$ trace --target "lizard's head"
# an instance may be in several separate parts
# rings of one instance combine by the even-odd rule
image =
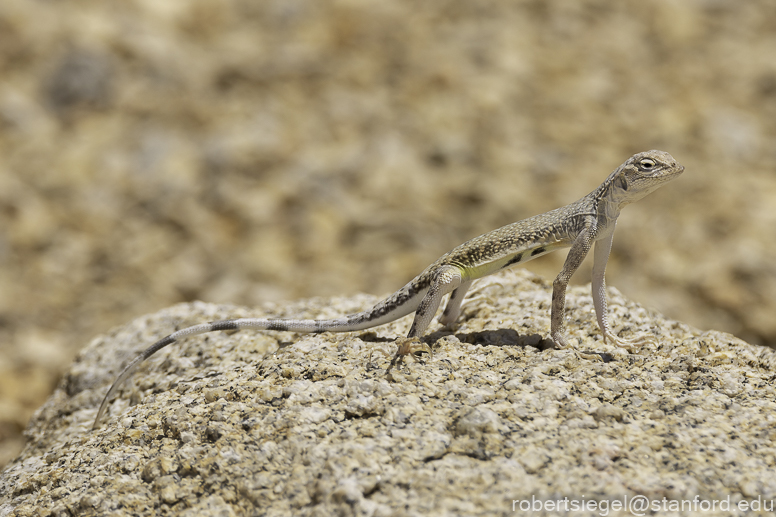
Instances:
[[[621,206],[637,201],[679,175],[684,171],[684,167],[678,164],[669,153],[655,150],[634,154],[612,174],[612,185],[616,191],[615,196]]]

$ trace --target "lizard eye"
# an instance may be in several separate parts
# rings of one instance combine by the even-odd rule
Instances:
[[[645,169],[649,170],[655,167],[656,163],[653,159],[646,158],[640,161],[640,163],[641,167]]]

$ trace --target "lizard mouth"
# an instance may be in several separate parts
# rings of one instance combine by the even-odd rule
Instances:
[[[680,165],[677,165],[671,168],[673,169],[669,171],[663,171],[661,175],[665,177],[672,177],[677,176],[683,173],[685,169],[685,167]]]

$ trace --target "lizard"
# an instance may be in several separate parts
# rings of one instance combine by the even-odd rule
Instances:
[[[605,273],[617,219],[623,207],[644,197],[683,172],[684,168],[669,154],[662,151],[653,150],[635,154],[616,169],[593,192],[570,204],[502,227],[467,241],[445,254],[397,291],[367,310],[339,318],[318,320],[314,319],[247,318],[215,321],[187,327],[172,333],[149,346],[124,368],[110,387],[99,408],[93,426],[96,430],[113,394],[142,362],[160,350],[185,337],[216,331],[233,331],[248,329],[310,333],[358,331],[386,324],[414,312],[414,318],[407,337],[398,339],[399,348],[391,365],[404,356],[422,350],[431,351],[420,340],[431,323],[445,294],[450,296],[439,322],[449,329],[458,318],[464,296],[475,280],[541,256],[561,248],[570,247],[563,267],[553,282],[550,337],[556,347],[567,348],[569,344],[564,334],[565,294],[570,279],[595,243],[592,273],[592,296],[598,324],[605,344],[609,339],[617,345],[630,349],[638,344],[639,340],[628,341],[614,334],[608,325],[605,285]]]

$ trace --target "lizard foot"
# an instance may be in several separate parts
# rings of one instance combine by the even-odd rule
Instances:
[[[657,339],[652,334],[641,334],[632,339],[627,339],[621,338],[610,332],[605,332],[603,336],[604,344],[609,340],[617,346],[624,348],[632,353],[647,344],[657,344]]]
[[[431,347],[425,343],[421,342],[419,338],[415,337],[416,338],[399,338],[396,342],[398,346],[398,349],[391,363],[391,368],[396,365],[400,364],[404,359],[405,357],[410,356],[414,357],[415,354],[419,352],[426,352],[431,355],[433,353]]]
[[[579,351],[569,343],[567,339],[562,334],[558,333],[551,337],[556,349],[570,349],[576,356],[580,360],[584,359],[590,361],[604,361],[601,355],[597,353],[591,353]]]
[[[416,337],[414,338],[398,338],[396,342],[398,349],[391,361],[388,371],[403,361],[406,356],[411,356],[414,358],[415,353],[424,352],[432,354],[433,352],[430,346],[420,341],[420,339]],[[390,354],[381,348],[375,348],[370,353],[368,364],[371,364],[372,360],[372,354],[375,352],[379,352],[385,356],[390,358]]]

